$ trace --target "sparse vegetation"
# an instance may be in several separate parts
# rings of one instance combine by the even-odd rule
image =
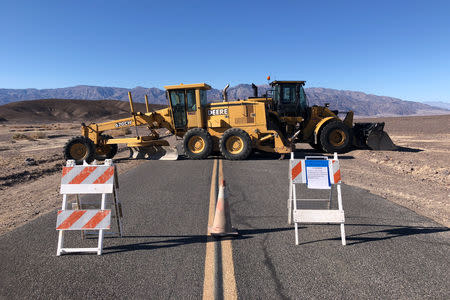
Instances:
[[[21,133],[15,133],[14,135],[13,133],[12,139],[15,140],[30,140],[30,141],[34,140],[33,138],[25,134]]]
[[[33,141],[39,139],[45,139],[47,138],[47,134],[45,132],[39,131],[35,131],[28,134],[20,133],[14,133],[12,137],[13,140],[26,140]]]
[[[47,138],[47,134],[44,132],[40,131],[36,131],[31,133],[30,132],[30,137],[34,139],[45,139]]]

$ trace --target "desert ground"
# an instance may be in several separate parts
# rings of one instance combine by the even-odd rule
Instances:
[[[371,121],[386,122],[385,129],[399,148],[395,151],[353,150],[341,156],[341,167],[343,183],[366,189],[372,193],[377,194],[430,218],[445,226],[450,226],[450,115],[434,116],[398,117],[356,120],[360,122]],[[59,192],[60,173],[64,162],[62,151],[64,145],[69,138],[79,134],[79,123],[13,124],[3,123],[0,127],[0,235],[10,231],[41,215],[60,207],[62,198]],[[119,152],[115,159],[120,175],[143,162],[143,160],[129,160],[127,147],[119,147]],[[310,151],[309,145],[300,144],[296,147]],[[118,134],[130,135],[130,132],[119,132]],[[173,144],[176,139],[170,138]]]

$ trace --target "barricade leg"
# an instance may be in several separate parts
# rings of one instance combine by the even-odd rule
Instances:
[[[297,202],[296,191],[296,187],[293,183],[292,185],[292,202],[294,210],[297,210]],[[298,227],[298,223],[294,220],[293,219],[295,226],[295,245],[297,245],[299,244]],[[291,212],[291,218],[292,216],[292,210]]]
[[[118,198],[118,194],[116,189],[114,186],[113,195],[113,199],[115,208],[116,220],[117,225],[119,233],[120,238],[121,237],[123,236],[122,219],[122,215],[121,206]]]
[[[336,186],[337,190],[338,202],[338,209],[341,211],[343,211],[342,197],[341,192],[341,185],[339,182]],[[342,245],[346,245],[345,227],[344,223],[341,223],[340,226],[341,233],[341,237]]]
[[[58,234],[58,239],[57,252],[57,256],[59,256],[61,255],[64,241],[64,231],[62,230],[60,230]],[[62,210],[64,210],[66,209],[67,201],[67,194],[63,194],[63,197]]]
[[[104,231],[102,228],[99,232],[98,241],[98,246],[97,255],[101,255],[102,253],[103,245]],[[102,194],[101,205],[101,210],[104,210],[106,207],[106,194],[104,193]]]

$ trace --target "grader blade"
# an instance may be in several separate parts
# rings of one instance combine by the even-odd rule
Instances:
[[[174,148],[169,146],[153,145],[152,146],[140,147],[130,147],[130,158],[138,159],[161,160],[178,160],[178,151]]]

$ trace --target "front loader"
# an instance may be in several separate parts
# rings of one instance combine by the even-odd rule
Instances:
[[[220,153],[226,158],[232,160],[245,160],[254,149],[269,152],[278,153],[283,155],[292,151],[291,143],[279,129],[270,127],[266,102],[248,100],[230,102],[226,101],[226,90],[224,101],[216,103],[208,103],[206,93],[211,87],[203,82],[199,84],[185,84],[166,86],[166,95],[169,104],[168,108],[149,112],[147,96],[146,101],[147,113],[135,112],[131,95],[129,92],[131,117],[102,123],[82,124],[81,135],[69,140],[64,148],[65,159],[74,159],[77,163],[90,162],[96,159],[104,159],[114,157],[118,150],[118,144],[126,144],[131,150],[131,157],[138,158],[175,160],[178,156],[177,151],[165,140],[161,139],[156,129],[165,128],[182,141],[183,149],[186,156],[191,159],[203,159],[214,153]],[[136,136],[129,138],[114,138],[104,133],[105,131],[131,127],[135,127]],[[146,126],[151,133],[141,136],[138,131],[138,126]]]
[[[353,111],[346,112],[346,116],[343,120],[338,117],[339,112],[335,110],[330,110],[328,103],[324,106],[309,106],[307,98],[303,88],[305,81],[274,81],[270,83],[272,89],[269,90],[270,96],[266,94],[262,97],[258,97],[257,87],[253,84],[254,93],[253,97],[249,98],[255,101],[263,101],[267,103],[269,114],[269,123],[272,128],[279,129],[286,137],[290,137],[299,143],[308,143],[315,149],[322,151],[331,153],[336,152],[340,153],[349,151],[352,147],[376,150],[393,150],[396,148],[389,136],[384,130],[384,123],[353,123]]]

